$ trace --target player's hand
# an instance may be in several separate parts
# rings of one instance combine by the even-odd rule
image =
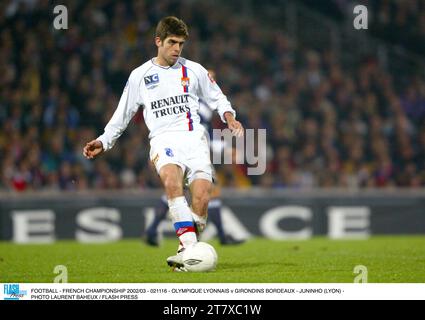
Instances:
[[[224,115],[224,117],[227,123],[228,127],[231,131],[234,136],[238,137],[242,137],[244,134],[244,129],[241,123],[235,119],[232,113],[230,112],[225,112]]]
[[[93,140],[89,142],[88,142],[83,149],[83,155],[88,159],[93,159],[97,156],[103,152],[103,145],[101,141],[97,140]]]
[[[228,121],[228,127],[231,131],[234,136],[238,137],[242,137],[244,134],[244,129],[242,125],[239,121],[233,119],[233,120]]]

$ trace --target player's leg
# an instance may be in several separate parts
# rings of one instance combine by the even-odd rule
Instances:
[[[224,245],[239,244],[244,242],[245,240],[233,238],[231,235],[226,235],[224,230],[221,212],[222,202],[220,197],[221,193],[220,187],[216,184],[214,184],[210,202],[208,208],[208,218],[215,226],[217,230],[217,235],[221,244]]]
[[[194,224],[192,218],[192,212],[189,207],[183,192],[183,171],[181,167],[175,164],[164,164],[159,171],[159,175],[164,186],[168,202],[171,217],[173,222],[177,237],[178,237],[183,248],[185,248],[197,242]],[[179,268],[183,266],[181,255],[177,254],[178,255],[167,258],[167,263],[171,266]]]
[[[208,214],[208,204],[211,196],[213,177],[213,167],[210,158],[210,151],[208,141],[206,134],[201,132],[200,138],[193,141],[192,147],[188,149],[188,157],[185,163],[188,169],[186,173],[188,183],[191,195],[193,216],[198,233],[202,232],[205,228]]]
[[[216,226],[218,237],[222,244],[225,240],[225,235],[221,217],[221,205],[222,205],[220,197],[221,193],[221,189],[220,188],[217,184],[217,180],[215,180],[212,187],[211,198],[208,207],[208,217],[212,223]]]
[[[215,226],[217,230],[217,235],[219,239],[220,243],[224,243],[226,240],[225,234],[221,217],[221,200],[218,198],[212,198],[209,203],[208,210],[208,215],[209,219]]]
[[[166,194],[162,195],[160,200],[156,208],[155,209],[154,219],[150,225],[146,230],[146,240],[147,244],[154,246],[158,246],[159,244],[158,233],[158,229],[159,225],[166,217],[169,209]]]
[[[212,186],[212,182],[207,179],[198,178],[200,179],[195,179],[191,182],[190,187],[191,194],[192,200],[192,205],[193,217],[198,234],[199,234],[205,229],[207,221],[208,215],[208,204],[211,196]]]

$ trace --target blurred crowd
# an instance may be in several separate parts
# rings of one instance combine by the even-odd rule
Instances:
[[[401,45],[418,53],[425,54],[425,0],[411,0],[405,1],[399,0],[395,1],[387,0],[374,0],[366,2],[371,5],[372,17],[371,31],[377,36],[381,37],[391,43]]]
[[[227,187],[313,188],[318,187],[362,188],[415,187],[425,187],[425,80],[416,74],[392,74],[382,68],[373,57],[362,58],[356,66],[344,66],[330,48],[316,50],[306,47],[298,47],[279,25],[285,17],[274,14],[273,19],[268,16],[269,11],[279,12],[279,1],[264,1],[264,6],[256,6],[254,13],[244,1],[158,1],[70,1],[66,3],[69,18],[67,30],[55,30],[52,23],[54,18],[52,1],[44,0],[0,1],[0,190],[70,190],[160,187],[160,182],[148,159],[149,149],[148,134],[140,110],[113,149],[94,161],[85,160],[82,155],[83,145],[100,134],[114,111],[130,71],[156,54],[153,38],[155,25],[165,13],[180,16],[189,26],[190,37],[182,55],[216,71],[219,85],[235,107],[240,121],[248,128],[267,130],[267,172],[258,176],[247,176],[246,165],[217,165],[220,182]],[[212,121],[215,128],[224,126],[216,116]]]
[[[357,5],[364,5],[368,8],[369,31],[376,37],[383,39],[389,43],[399,45],[420,54],[425,54],[425,0],[300,0],[305,4],[314,8],[324,14],[332,17],[340,21],[353,16],[353,8]]]

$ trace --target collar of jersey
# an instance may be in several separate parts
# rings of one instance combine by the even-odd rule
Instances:
[[[166,67],[155,63],[154,61],[156,57],[152,58],[151,59],[151,63],[156,66],[164,69],[169,69],[174,67],[179,64],[181,57],[179,57],[174,65]]]

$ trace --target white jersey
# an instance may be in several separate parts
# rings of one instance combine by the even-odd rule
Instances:
[[[102,143],[105,151],[110,149],[126,128],[129,122],[140,107],[143,107],[144,120],[150,132],[149,137],[151,139],[166,132],[205,131],[200,122],[199,111],[201,98],[212,110],[217,111],[224,123],[224,112],[231,112],[235,117],[235,112],[230,103],[217,84],[209,75],[206,69],[199,64],[180,57],[172,67],[165,67],[155,64],[153,58],[132,71],[115,112],[105,129],[103,134],[98,138]]]
[[[201,120],[202,123],[208,122],[212,119],[213,115],[213,113],[210,107],[202,100],[200,102],[200,106],[199,113]]]

